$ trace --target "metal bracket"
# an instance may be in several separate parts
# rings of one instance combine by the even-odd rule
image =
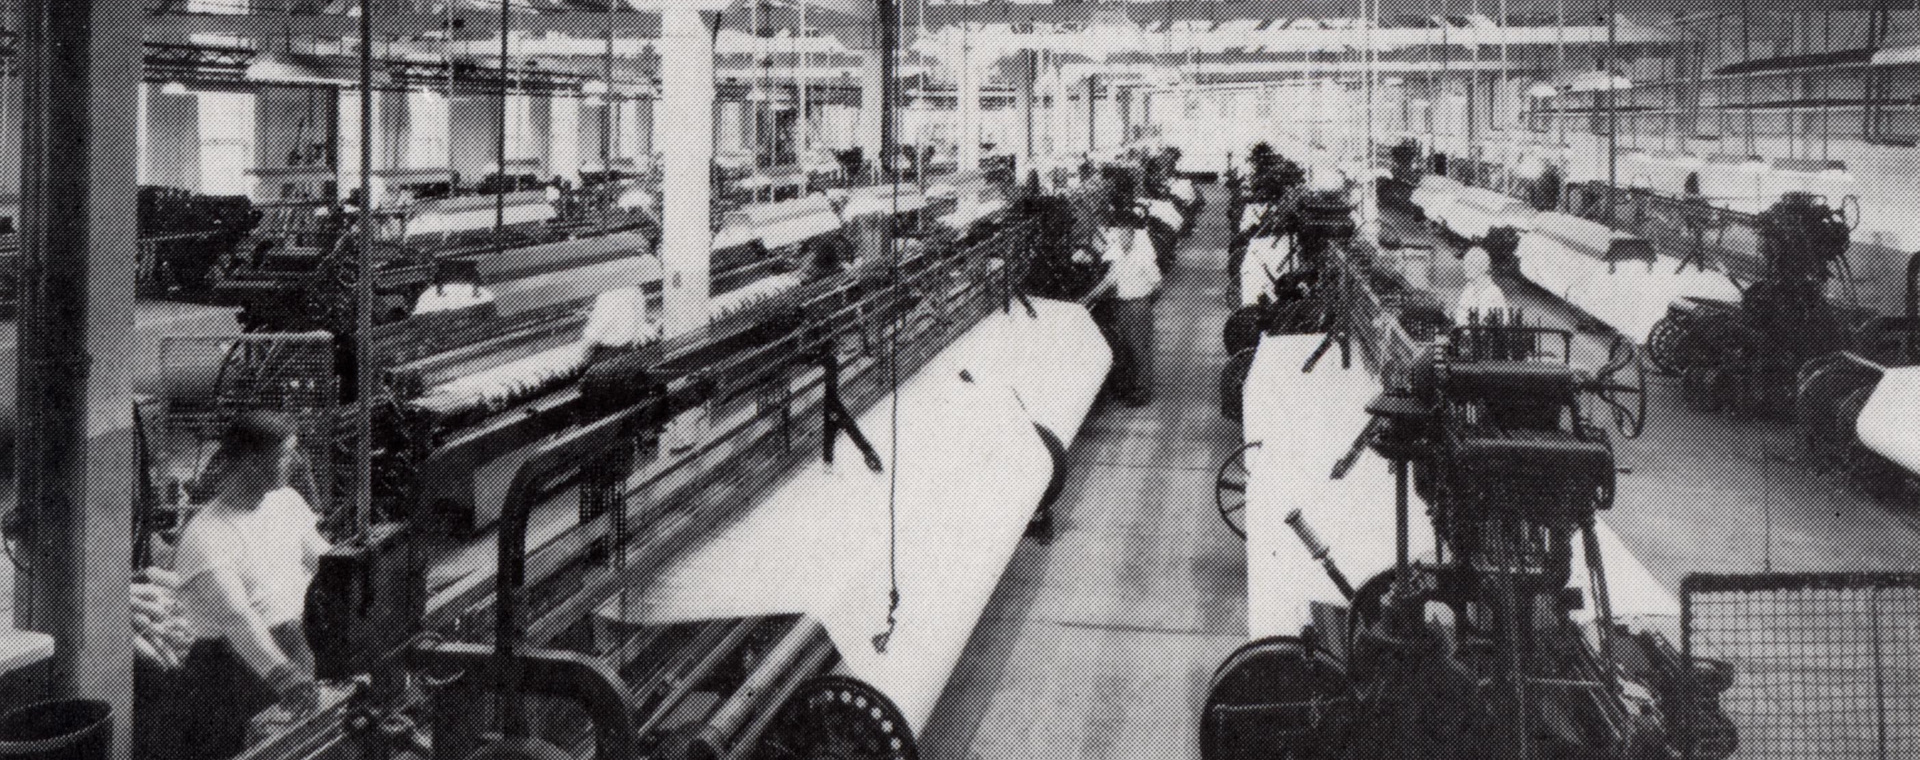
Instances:
[[[875,472],[883,472],[884,466],[875,448],[858,427],[857,422],[846,406],[839,392],[839,364],[838,359],[830,346],[822,353],[823,385],[823,397],[822,401],[823,421],[822,452],[824,462],[831,465],[834,459],[833,455],[839,433],[844,432],[861,452],[868,468]]]
[[[1302,373],[1311,373],[1320,360],[1336,343],[1341,348],[1341,365],[1343,369],[1351,369],[1351,345],[1349,335],[1345,329],[1337,328],[1330,332],[1323,341],[1308,358],[1302,368]]]

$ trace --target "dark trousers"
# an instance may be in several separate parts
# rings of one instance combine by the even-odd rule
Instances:
[[[136,697],[133,760],[212,760],[234,756],[244,750],[251,718],[276,702],[273,692],[234,652],[224,639],[197,641],[179,671],[166,672],[150,666],[136,667]]]
[[[1154,330],[1155,298],[1147,297],[1132,300],[1114,299],[1111,306],[1115,363],[1115,390],[1124,397],[1143,401],[1151,398],[1153,391],[1152,341]]]

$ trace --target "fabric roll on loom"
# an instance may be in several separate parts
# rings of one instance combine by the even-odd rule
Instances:
[[[1089,413],[1112,358],[1112,350],[1085,308],[1073,303],[1044,299],[1031,299],[1035,311],[1031,316],[1021,304],[995,312],[929,367],[936,370],[944,366],[966,371],[979,382],[1010,386],[1032,422],[1047,428],[1064,443],[1071,443]]]
[[[1600,262],[1587,263],[1585,276],[1570,285],[1565,294],[1566,300],[1637,343],[1646,342],[1653,327],[1667,315],[1671,303],[1682,298],[1699,298],[1735,302],[1740,299],[1740,292],[1728,278],[1718,272],[1680,271],[1680,260],[1661,255],[1652,265],[1644,265],[1639,262],[1623,262],[1610,274]]]
[[[1248,561],[1248,615],[1250,640],[1279,635],[1292,636],[1311,621],[1312,603],[1346,604],[1321,568],[1284,520],[1296,507],[1332,551],[1332,558],[1356,585],[1392,568],[1394,561],[1394,478],[1386,461],[1369,449],[1341,480],[1330,478],[1335,463],[1345,452],[1327,448],[1327,441],[1353,440],[1369,421],[1364,407],[1381,389],[1378,383],[1359,362],[1343,370],[1336,356],[1324,356],[1310,375],[1299,371],[1324,335],[1265,336],[1245,387],[1246,440],[1262,442],[1247,458],[1246,522]],[[1679,604],[1605,524],[1604,519],[1595,524],[1615,615],[1621,619],[1678,616]],[[1410,493],[1412,556],[1431,556],[1436,541],[1419,495]],[[1591,589],[1582,549],[1576,548],[1571,586]],[[1590,597],[1575,619],[1590,621],[1597,606]]]
[[[406,229],[408,236],[462,232],[487,229],[500,221],[501,209],[497,195],[487,194],[436,199],[417,203],[409,210]],[[510,225],[551,220],[559,215],[544,190],[507,193],[504,205],[504,223]]]
[[[1635,252],[1632,257],[1609,262],[1609,244],[1619,246],[1622,241],[1640,241],[1633,236],[1614,232],[1596,223],[1558,213],[1542,213],[1536,216],[1538,228],[1522,236],[1517,253],[1522,273],[1529,280],[1639,344],[1646,341],[1653,326],[1663,318],[1674,301],[1686,297],[1738,302],[1741,293],[1723,273],[1682,267],[1679,259],[1664,255]]]
[[[1920,437],[1914,433],[1920,429],[1920,367],[1899,367],[1886,370],[1856,420],[1856,432],[1862,444],[1913,473],[1920,474]]]
[[[915,734],[923,728],[1012,555],[1054,469],[1034,423],[1057,425],[1062,439],[1071,441],[1097,390],[1111,356],[1082,308],[1072,304],[1037,301],[1033,318],[1021,306],[993,316],[932,359],[898,390],[898,460],[893,457],[892,403],[884,398],[857,420],[881,457],[885,471],[868,470],[854,444],[842,438],[831,466],[813,460],[788,477],[762,502],[626,596],[601,610],[601,615],[644,625],[802,613],[824,625],[841,658],[837,673],[858,679],[892,701]],[[889,554],[896,556],[901,604],[883,652],[873,637],[888,630]],[[897,543],[889,540],[889,490],[892,494]]]

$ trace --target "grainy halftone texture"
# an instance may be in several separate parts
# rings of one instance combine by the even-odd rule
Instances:
[[[1733,757],[1760,760],[1814,758],[1837,760],[1920,757],[1920,577],[1856,575],[1814,577],[1786,575],[1706,578],[1690,577],[1686,584],[1687,648],[1693,658],[1709,658],[1731,665],[1732,685],[1719,697],[1720,711],[1736,724],[1738,747]]]

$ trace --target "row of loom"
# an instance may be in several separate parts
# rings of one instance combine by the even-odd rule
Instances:
[[[1759,214],[1741,213],[1641,189],[1618,191],[1596,182],[1571,187],[1568,213],[1530,210],[1518,200],[1429,174],[1410,195],[1414,207],[1454,239],[1484,246],[1511,269],[1620,335],[1645,345],[1648,361],[1657,369],[1680,376],[1685,397],[1696,407],[1795,419],[1822,458],[1856,475],[1856,482],[1885,495],[1909,493],[1919,472],[1911,445],[1869,432],[1890,427],[1911,395],[1899,382],[1880,383],[1889,369],[1896,378],[1919,359],[1920,316],[1915,316],[1916,266],[1909,256],[1903,277],[1886,252],[1847,239],[1855,220],[1823,198],[1791,193]],[[1885,293],[1858,293],[1858,282],[1903,281],[1905,297],[1889,312]],[[1863,273],[1852,263],[1864,255],[1871,264]]]
[[[1366,271],[1379,254],[1360,255],[1361,242],[1337,243],[1314,267],[1309,295],[1335,314],[1329,326],[1270,324],[1260,330],[1242,396],[1245,446],[1222,466],[1217,490],[1223,518],[1247,540],[1250,640],[1215,673],[1200,725],[1200,754],[1212,758],[1272,756],[1275,752],[1322,757],[1523,757],[1574,752],[1599,757],[1633,757],[1685,747],[1695,757],[1723,756],[1733,748],[1730,726],[1706,701],[1683,701],[1667,668],[1679,659],[1656,635],[1630,626],[1638,618],[1676,615],[1679,607],[1599,519],[1554,511],[1551,482],[1594,472],[1612,480],[1611,446],[1575,412],[1572,433],[1561,428],[1558,405],[1591,384],[1610,398],[1638,391],[1607,376],[1633,363],[1631,350],[1595,377],[1564,365],[1573,337],[1551,363],[1539,360],[1547,332],[1490,320],[1419,338],[1410,335]],[[1507,520],[1585,534],[1583,544],[1537,554],[1478,526]],[[1498,589],[1559,597],[1551,613],[1529,622]],[[1481,498],[1459,483],[1487,485],[1513,476],[1522,488]],[[1361,434],[1346,456],[1325,450],[1325,440]],[[1457,419],[1430,401],[1471,406],[1481,414]],[[1427,602],[1449,605],[1451,617],[1404,612]],[[1676,733],[1674,715],[1716,730]],[[1437,485],[1461,466],[1479,478]],[[1628,651],[1639,666],[1615,671],[1614,658]],[[1596,451],[1607,461],[1584,469],[1573,463]],[[1408,522],[1422,510],[1433,516],[1432,530]],[[1431,460],[1423,447],[1435,445],[1451,453]],[[1612,682],[1634,683],[1624,700]],[[1436,630],[1445,644],[1425,646]]]
[[[377,481],[373,532],[330,555],[309,596],[309,633],[327,680],[377,674],[338,704],[250,751],[250,757],[316,757],[360,741],[431,748],[434,758],[503,750],[487,711],[443,706],[497,704],[533,718],[509,733],[574,752],[623,746],[671,757],[755,757],[801,742],[848,757],[907,757],[1029,517],[1058,490],[1063,451],[1092,405],[1111,355],[1082,305],[1023,296],[1037,229],[994,208],[1005,202],[989,187],[961,176],[924,194],[883,189],[784,202],[824,209],[847,223],[812,232],[810,214],[761,210],[753,243],[784,240],[802,253],[750,258],[729,278],[716,270],[712,325],[698,337],[659,337],[657,269],[649,259],[622,258],[495,285],[456,282],[422,291],[446,304],[376,328],[373,338],[389,390],[374,449],[401,478]],[[889,570],[902,603],[889,626]],[[375,727],[349,719],[365,710],[385,716]],[[887,541],[889,508],[899,531]]]

